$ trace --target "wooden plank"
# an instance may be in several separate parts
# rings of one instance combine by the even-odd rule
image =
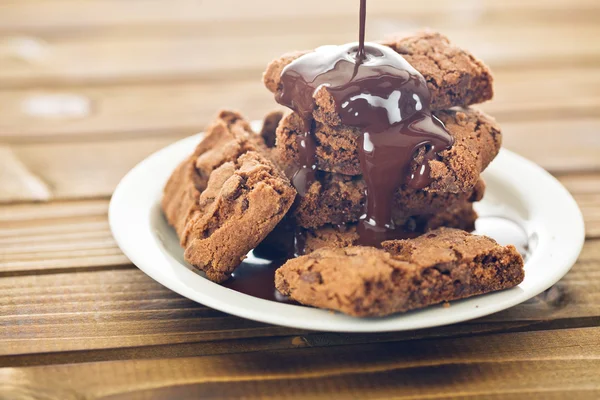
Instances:
[[[584,216],[586,227],[586,233],[587,237],[600,237],[600,196],[597,195],[600,188],[600,174],[561,174],[557,177],[561,182],[574,196]]]
[[[477,106],[496,118],[501,122],[533,120],[558,119],[574,119],[580,117],[600,117],[600,68],[547,68],[541,67],[514,70],[499,70],[494,73],[494,97],[492,101]]]
[[[82,202],[68,202],[64,203],[16,205],[0,208],[0,275],[15,274],[26,272],[43,271],[47,273],[71,269],[76,270],[101,266],[106,268],[117,266],[129,265],[129,261],[122,253],[114,241],[107,222],[108,200]]]
[[[558,120],[548,119],[537,121],[500,122],[503,134],[503,146],[533,161],[552,173],[562,173],[580,171],[598,171],[600,167],[600,139],[598,127],[600,119],[594,118],[579,118],[575,119]]]
[[[103,398],[107,399],[194,398],[350,398],[465,398],[471,397],[502,398],[563,398],[568,395],[580,398],[596,398],[600,393],[599,369],[600,351],[600,328],[478,336],[352,346],[337,346],[326,348],[304,348],[199,357],[134,360],[24,368],[5,368],[0,371],[0,381],[8,384],[8,397],[21,393],[42,392],[54,398]]]
[[[11,147],[12,151],[31,173],[46,183],[50,189],[52,198],[59,199],[100,197],[106,197],[110,195],[122,177],[139,162],[152,153],[185,136],[179,132],[168,132],[172,135],[138,139],[84,142],[35,144]],[[15,200],[9,194],[5,194],[0,188],[0,202],[6,202]],[[0,160],[0,165],[4,164],[4,160]]]
[[[0,105],[3,116],[0,122],[0,138],[6,143],[18,143],[30,141],[54,141],[127,138],[185,132],[193,133],[202,130],[215,116],[219,108],[239,109],[250,119],[260,119],[268,112],[278,107],[271,93],[264,88],[259,75],[253,79],[229,82],[195,82],[141,85],[119,85],[102,87],[86,86],[67,89],[37,88],[33,90],[0,91]],[[73,99],[80,99],[91,104],[89,111],[84,116],[48,115],[48,109],[54,109],[59,114]],[[47,108],[40,110],[34,107],[36,103],[47,104]]]
[[[0,51],[0,85],[4,87],[27,87],[45,85],[72,85],[87,82],[92,83],[170,81],[197,79],[209,80],[213,79],[226,80],[242,77],[259,77],[266,64],[282,53],[296,49],[313,48],[322,44],[347,42],[356,36],[356,27],[324,32],[304,29],[296,33],[285,30],[276,36],[270,32],[248,35],[243,30],[232,36],[216,36],[184,32],[160,31],[153,35],[132,36],[125,33],[121,36],[66,36],[43,40],[37,37],[5,40]],[[443,29],[456,43],[467,48],[496,69],[541,65],[563,66],[596,65],[600,52],[600,43],[586,39],[600,35],[600,27],[596,24],[556,24],[540,27],[525,24],[516,26],[506,24],[499,27],[482,26],[476,33],[461,27]],[[388,33],[415,29],[388,22],[379,29],[371,30],[371,35],[384,31]]]
[[[181,297],[158,284],[136,269],[60,274],[34,275],[0,279],[0,327],[1,355],[25,354],[71,350],[136,347],[249,337],[271,336],[289,332],[286,328],[274,327],[222,314]]]
[[[600,174],[595,173],[583,174],[571,174],[568,173],[564,174],[559,174],[557,177],[561,182],[572,194],[579,195],[587,194],[592,195],[596,193],[600,190]]]
[[[356,8],[343,0],[323,2],[311,0],[283,5],[272,0],[263,0],[244,3],[234,0],[226,0],[218,3],[202,2],[191,0],[177,0],[166,3],[150,0],[139,0],[135,2],[111,1],[87,1],[56,0],[52,1],[5,1],[0,6],[0,30],[9,32],[83,30],[92,28],[121,26],[134,27],[141,25],[188,24],[200,25],[216,21],[224,25],[251,20],[258,27],[266,20],[282,20],[299,19],[310,20],[337,17],[356,19]],[[369,18],[403,17],[410,21],[417,19],[441,19],[466,22],[474,19],[511,20],[521,17],[531,21],[537,18],[549,18],[553,20],[564,20],[565,12],[573,19],[582,20],[599,11],[598,3],[593,0],[580,0],[565,2],[560,0],[546,1],[542,6],[535,0],[498,2],[491,0],[475,2],[465,0],[449,2],[441,0],[435,0],[424,3],[417,2],[402,4],[392,0],[380,0],[369,5]],[[293,25],[288,24],[288,29],[294,29]]]
[[[267,326],[233,317],[214,311],[183,298],[158,284],[136,269],[108,270],[66,273],[51,273],[0,277],[0,354],[9,355],[167,345],[234,338],[285,335],[297,335],[300,331]],[[531,301],[483,319],[456,326],[395,334],[365,335],[352,339],[335,339],[330,336],[313,336],[308,342],[331,341],[341,344],[355,340],[364,342],[464,335],[512,330],[550,329],[600,324],[600,275],[597,270],[600,263],[600,240],[587,241],[579,260],[570,273],[551,289]],[[202,348],[187,350],[199,352]]]
[[[0,198],[15,200],[48,200],[50,197],[50,191],[46,184],[28,171],[26,167],[14,154],[7,146],[0,146],[0,158],[2,167],[0,169],[0,187],[2,188]]]
[[[260,119],[269,111],[277,107],[272,95],[262,85],[260,77],[256,75],[253,79],[227,82],[194,82],[135,85],[81,86],[69,88],[37,88],[29,90],[0,90],[0,106],[3,116],[0,122],[0,138],[6,143],[17,143],[33,141],[100,139],[135,137],[162,134],[168,132],[199,131],[210,122],[219,107],[239,109],[250,119]],[[565,119],[580,117],[600,117],[600,70],[592,68],[551,68],[553,69],[500,70],[495,76],[496,95],[494,101],[484,104],[483,109],[503,122],[516,120]]]
[[[50,222],[50,226],[58,219],[67,219],[78,220],[79,218],[94,217],[98,217],[105,218],[108,207],[108,202],[105,198],[100,200],[91,200],[64,202],[42,203],[23,203],[0,207],[0,223],[3,224],[3,228],[10,228],[11,232],[3,231],[5,236],[20,232],[18,223],[39,223]]]

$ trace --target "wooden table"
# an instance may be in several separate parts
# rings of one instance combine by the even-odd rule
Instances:
[[[134,267],[116,246],[107,224],[107,205],[115,185],[128,170],[153,151],[202,129],[221,107],[236,108],[254,120],[275,107],[271,94],[261,86],[261,73],[266,63],[284,51],[355,40],[358,1],[336,0],[243,1],[157,0],[3,0],[0,4],[0,362],[0,399],[54,399],[323,398],[449,398],[453,397],[522,398],[600,398],[600,2],[596,0],[369,1],[368,38],[431,25],[484,59],[494,69],[497,93],[493,102],[482,106],[502,123],[506,146],[547,168],[573,193],[585,216],[587,241],[577,264],[558,284],[531,301],[501,313],[466,323],[421,331],[377,334],[345,334],[310,332],[265,325],[221,313],[187,300],[161,286]]]

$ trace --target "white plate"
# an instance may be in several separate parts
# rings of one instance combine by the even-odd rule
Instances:
[[[189,268],[183,259],[183,253],[175,233],[167,224],[160,210],[162,190],[172,171],[190,153],[201,139],[201,135],[195,135],[175,143],[153,154],[139,164],[124,177],[115,191],[110,204],[109,215],[111,229],[120,248],[133,263],[152,278],[168,288],[190,299],[224,312],[262,322],[303,329],[352,332],[375,332],[409,330],[455,323],[483,316],[503,310],[532,298],[554,284],[567,273],[578,257],[584,241],[584,225],[581,213],[574,199],[558,181],[537,165],[507,150],[503,150],[484,173],[487,186],[486,198],[476,206],[481,217],[477,225],[478,232],[488,234],[503,244],[522,236],[521,245],[527,247],[525,279],[518,287],[454,302],[447,309],[439,305],[425,309],[383,318],[356,318],[308,307],[279,303],[249,296],[215,284]]]

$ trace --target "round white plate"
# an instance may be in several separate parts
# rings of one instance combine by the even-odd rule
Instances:
[[[475,206],[480,215],[476,232],[488,234],[504,245],[513,242],[526,249],[525,280],[516,288],[453,302],[450,307],[437,306],[383,318],[357,318],[314,308],[286,304],[260,299],[225,288],[206,279],[186,264],[176,234],[167,224],[160,209],[162,190],[171,173],[180,162],[193,151],[202,136],[196,135],[175,143],[153,154],[132,169],[122,180],[115,191],[110,204],[109,219],[113,234],[120,248],[133,263],[152,278],[168,288],[190,299],[226,313],[262,322],[303,329],[351,332],[375,332],[409,330],[455,323],[495,313],[530,299],[550,287],[566,274],[577,259],[584,241],[584,225],[581,213],[574,199],[558,181],[537,165],[507,150],[503,150],[484,173],[487,186],[485,199]]]

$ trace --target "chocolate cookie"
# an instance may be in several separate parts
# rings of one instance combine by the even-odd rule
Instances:
[[[254,151],[266,155],[268,151],[265,143],[262,137],[251,129],[250,125],[239,113],[230,111],[221,111],[218,116],[217,120],[206,130],[204,139],[199,144],[194,152],[195,162],[195,166],[198,172],[200,185],[198,189],[202,190],[206,187],[210,174],[218,167],[226,162],[234,161],[241,155],[249,151]]]
[[[234,161],[241,155],[249,151],[257,151],[265,154],[267,150],[262,138],[251,130],[249,123],[237,112],[224,110],[219,113],[215,121],[206,129],[204,137],[189,157],[178,166],[171,176],[165,187],[161,205],[168,222],[173,226],[180,237],[191,215],[198,210],[198,203],[200,194],[206,187],[211,172],[225,162]]]
[[[318,180],[313,182],[304,196],[298,196],[290,214],[299,226],[306,228],[316,228],[326,224],[342,224],[358,221],[364,210],[366,184],[360,176],[350,176],[339,174],[321,173]],[[394,206],[392,212],[393,219],[401,221],[407,217],[417,215],[432,214],[465,202],[473,202],[481,200],[485,191],[485,183],[480,179],[477,184],[466,192],[456,193],[445,192],[441,193],[407,188],[399,188],[394,195]]]
[[[502,139],[500,129],[494,119],[475,109],[463,109],[459,110],[438,111],[434,114],[445,124],[447,131],[456,139],[452,149],[441,152],[438,159],[430,161],[432,183],[425,189],[430,191],[459,192],[469,190],[477,182],[479,175],[496,156],[500,148]],[[361,133],[360,129],[346,126],[333,127],[317,122],[313,133],[316,143],[316,153],[317,169],[321,170],[349,175],[358,175],[362,174],[357,147]],[[282,119],[277,130],[277,153],[282,162],[289,164],[298,162],[299,140],[302,136],[302,120],[296,113],[290,113]],[[423,155],[417,153],[415,159]]]
[[[423,75],[427,82],[431,95],[431,110],[438,110],[446,109],[456,106],[466,106],[483,102],[492,98],[493,94],[492,85],[492,77],[488,68],[479,60],[469,53],[451,44],[447,37],[435,32],[423,32],[407,37],[395,38],[379,42],[392,48],[401,55],[418,71]],[[263,75],[264,84],[270,91],[274,93],[281,89],[280,82],[280,77],[284,68],[293,61],[309,51],[301,51],[287,54],[271,62]],[[340,125],[340,119],[335,111],[336,105],[324,86],[315,96],[317,103],[317,107],[313,114],[315,119],[330,126]]]
[[[407,218],[403,221],[397,221],[397,227],[405,231],[406,237],[415,237],[440,227],[454,228],[470,232],[475,229],[475,222],[477,218],[477,214],[473,208],[473,203],[466,202],[430,215],[419,215]],[[358,239],[358,235],[356,231],[356,224],[348,224],[344,225],[327,225],[314,229],[306,229],[300,228],[296,235],[296,247],[294,250],[299,254],[308,254],[325,247],[336,248],[348,247],[357,244]]]
[[[324,248],[305,256],[290,260],[276,271],[276,287],[280,292],[305,305],[335,310],[354,316],[382,316],[508,288],[518,285],[524,278],[523,259],[513,246],[500,246],[492,239],[482,236],[475,236],[459,230],[442,228],[414,239],[384,243],[386,251],[369,247],[351,247],[339,249]]]
[[[290,207],[296,194],[289,181],[274,164],[259,153],[251,151],[242,155],[234,162],[226,162],[212,172],[207,187],[200,196],[197,209],[187,223],[180,238],[185,251],[185,260],[206,273],[207,278],[216,282],[221,282],[227,279],[232,271],[239,265],[249,251],[264,239],[282,219]]]

